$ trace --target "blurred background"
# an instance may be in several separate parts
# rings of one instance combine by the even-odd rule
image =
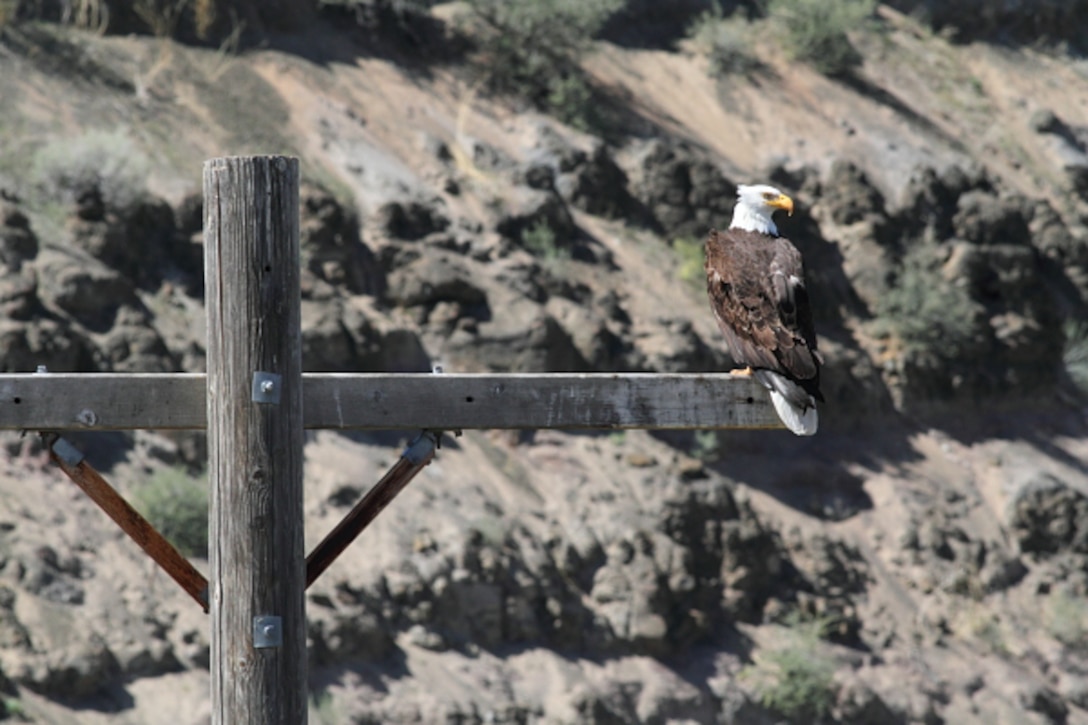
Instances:
[[[801,440],[784,431],[467,433],[454,439],[307,594],[312,723],[1088,723],[1088,2],[952,0],[467,0],[0,0],[0,370],[201,372],[204,358],[201,166],[208,157],[283,153],[301,158],[303,364],[306,371],[582,371],[713,372],[733,366],[705,299],[701,241],[710,228],[728,226],[738,183],[773,183],[795,199],[796,213],[778,226],[804,252],[825,368],[820,434]],[[48,462],[34,436],[0,437],[0,719],[47,723],[209,723],[207,617]],[[152,432],[72,436],[95,465],[203,570],[207,569],[207,483],[202,435]],[[307,549],[316,544],[400,455],[402,435],[312,433],[306,447]]]

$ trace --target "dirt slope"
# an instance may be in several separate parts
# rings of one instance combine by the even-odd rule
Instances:
[[[777,653],[798,652],[824,669],[813,676],[834,695],[828,718],[842,722],[1088,722],[1085,597],[1088,586],[1088,413],[1055,386],[1007,405],[944,406],[926,414],[893,410],[857,304],[824,326],[835,392],[820,437],[800,441],[784,433],[685,435],[468,434],[452,441],[309,595],[313,722],[709,723],[778,721],[759,696]],[[589,177],[559,170],[566,158],[590,168],[601,141],[476,93],[455,69],[371,57],[351,36],[319,27],[301,37],[237,57],[140,38],[107,38],[41,29],[6,34],[0,44],[0,187],[16,189],[38,146],[92,128],[121,128],[149,160],[151,189],[179,211],[198,188],[200,159],[226,154],[290,153],[302,156],[305,175],[358,207],[359,217],[334,227],[318,194],[303,220],[334,238],[304,251],[336,264],[310,266],[304,313],[310,359],[331,369],[391,359],[393,346],[455,369],[717,369],[729,363],[697,285],[681,281],[670,230],[587,209],[566,186]],[[829,80],[760,45],[761,74],[713,81],[693,54],[603,47],[586,64],[596,80],[630,102],[630,125],[648,130],[602,153],[618,169],[644,208],[661,200],[639,191],[660,167],[709,178],[706,199],[676,203],[680,214],[724,224],[734,181],[761,180],[774,171],[805,181],[796,192],[813,231],[849,272],[873,248],[857,224],[839,223],[825,187],[836,163],[853,162],[895,211],[920,167],[983,166],[1008,194],[1047,200],[1071,229],[1085,210],[1068,186],[1052,136],[1032,126],[1040,110],[1072,123],[1086,116],[1088,77],[1082,63],[1030,50],[950,43],[888,9],[888,31],[860,41],[866,62],[851,84]],[[0,665],[20,706],[39,723],[208,722],[207,629],[203,616],[41,460],[30,441],[7,440],[0,476]],[[321,435],[307,441],[307,543],[316,542],[393,461],[404,441],[394,436]],[[171,365],[199,367],[201,302],[182,281],[134,288]],[[185,442],[142,433],[133,440],[80,440],[127,493],[154,471],[186,459]],[[49,255],[78,244],[80,222],[28,208],[43,251],[31,261],[44,306],[65,330],[83,331],[46,281]],[[541,259],[522,248],[519,235],[542,218],[572,250],[570,258]],[[797,621],[822,622],[825,638],[809,642]],[[531,182],[540,168],[552,169],[553,186]]]

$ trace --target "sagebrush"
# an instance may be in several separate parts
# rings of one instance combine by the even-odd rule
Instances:
[[[115,131],[91,131],[79,136],[54,140],[41,147],[34,155],[29,176],[32,193],[50,202],[71,203],[87,192],[95,191],[109,207],[126,208],[145,191],[150,166],[146,157],[125,134]]]
[[[861,56],[848,37],[849,32],[861,29],[874,17],[876,0],[770,0],[767,6],[768,17],[782,40],[784,49],[791,58],[809,65],[825,75],[833,76],[847,74],[861,63]]]
[[[136,489],[133,504],[158,531],[173,544],[183,555],[207,557],[208,550],[209,490],[206,476],[193,476],[181,467],[160,469]]]
[[[761,66],[755,54],[753,39],[760,26],[742,17],[724,18],[720,11],[708,11],[697,18],[689,29],[689,34],[699,52],[707,58],[710,75],[715,78],[719,78],[730,75],[750,73]]]
[[[624,5],[624,0],[468,0],[471,22],[465,28],[475,41],[480,52],[480,59],[475,65],[483,83],[492,91],[524,98],[538,108],[553,112],[566,121],[584,126],[591,91],[579,63],[592,46],[592,39],[610,16]]]
[[[681,280],[699,289],[704,288],[706,278],[704,260],[704,243],[700,240],[690,237],[681,237],[673,240],[672,247],[678,261],[677,273]]]
[[[943,359],[954,359],[964,355],[978,343],[981,308],[970,296],[967,289],[943,277],[932,250],[926,247],[919,247],[905,254],[893,285],[880,298],[874,310],[876,317],[872,326],[877,335],[895,335],[906,349],[936,354]]]
[[[1048,633],[1064,645],[1073,647],[1085,645],[1088,640],[1088,616],[1079,597],[1072,594],[1067,590],[1057,590],[1049,593],[1044,600],[1042,613],[1043,623]]]
[[[523,247],[535,256],[550,262],[560,261],[570,258],[570,250],[558,244],[555,232],[546,221],[541,220],[536,222],[524,231],[521,236]]]
[[[826,624],[819,620],[802,622],[795,618],[790,624],[790,633],[787,641],[758,657],[755,663],[742,670],[741,677],[752,682],[762,705],[784,716],[791,722],[816,722],[828,715],[835,702],[837,689],[834,679],[836,661],[820,647],[820,643]]]

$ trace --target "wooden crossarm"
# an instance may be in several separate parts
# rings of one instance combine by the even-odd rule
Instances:
[[[309,429],[403,430],[508,429],[774,429],[782,427],[764,389],[752,378],[730,374],[576,373],[457,374],[309,373],[303,375],[304,426]],[[63,430],[202,429],[206,427],[206,383],[204,374],[145,374],[51,373],[43,374],[0,374],[0,430]]]

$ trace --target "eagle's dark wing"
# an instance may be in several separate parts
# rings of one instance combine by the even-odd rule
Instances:
[[[787,239],[730,228],[724,232],[712,231],[706,241],[706,260],[707,286],[712,308],[735,361],[753,368],[773,370],[797,382],[819,400],[818,381],[820,363],[808,295],[804,285],[804,271],[801,255]]]

